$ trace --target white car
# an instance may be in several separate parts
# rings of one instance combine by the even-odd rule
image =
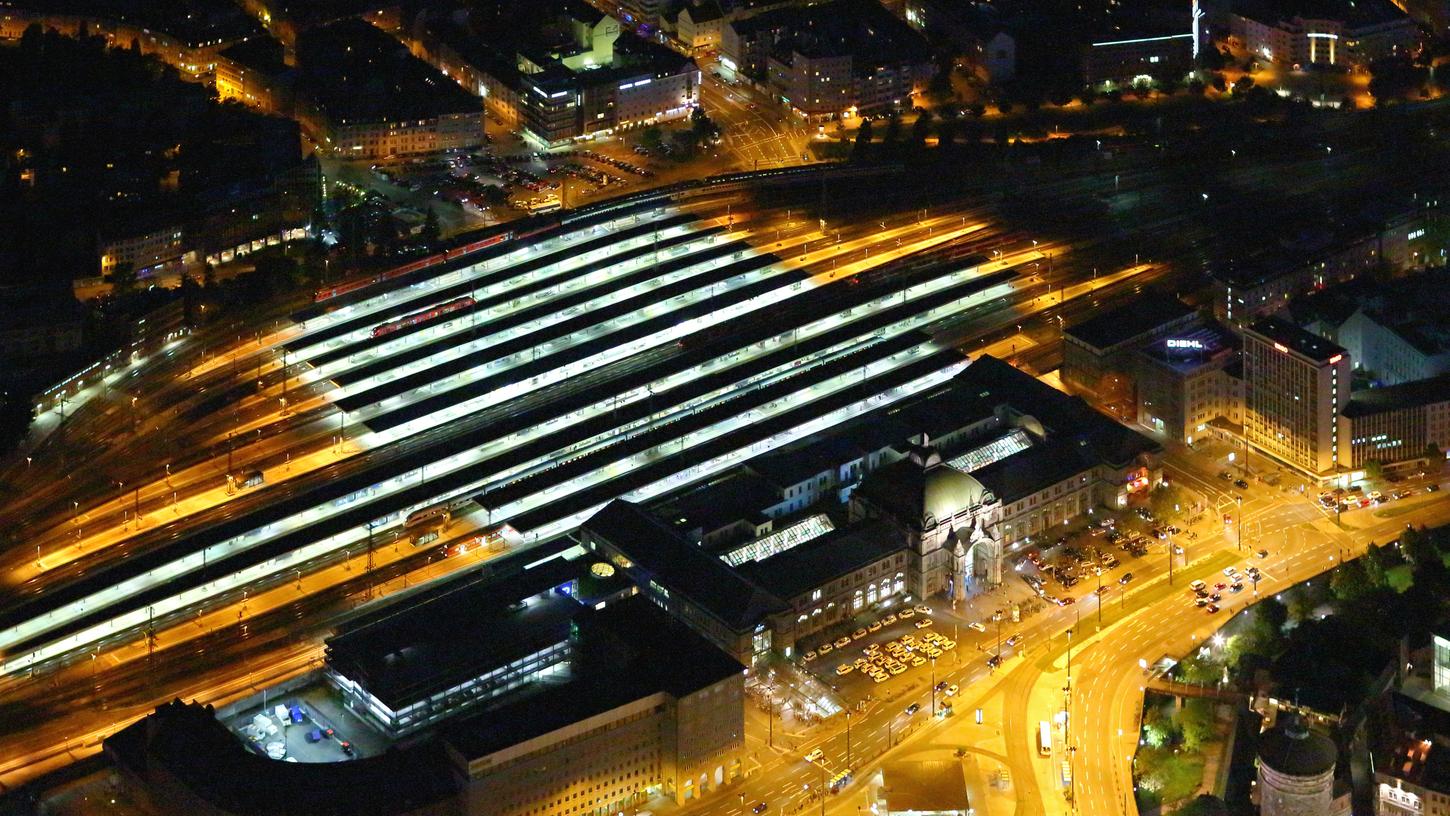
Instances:
[[[978,621],[974,621],[966,625],[969,628],[981,633],[985,633],[986,629],[985,625]]]
[[[944,696],[949,697],[953,697],[958,693],[959,689],[958,684],[948,684],[943,691]]]
[[[822,748],[815,748],[804,756],[804,760],[808,762],[817,762],[823,758],[824,754]]]

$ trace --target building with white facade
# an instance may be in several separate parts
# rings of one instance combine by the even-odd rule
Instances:
[[[1341,438],[1338,416],[1350,400],[1351,362],[1348,353],[1341,347],[1279,318],[1266,318],[1245,329],[1243,336],[1243,365],[1245,396],[1245,438],[1250,445],[1314,478],[1327,479],[1335,474],[1343,447],[1349,446],[1349,440]]]
[[[1265,0],[1261,2],[1236,4],[1229,18],[1230,33],[1244,49],[1259,57],[1287,66],[1337,66],[1362,65],[1384,57],[1414,53],[1421,41],[1421,32],[1412,18],[1388,0],[1360,0],[1350,3],[1321,0],[1295,0],[1287,2]]]

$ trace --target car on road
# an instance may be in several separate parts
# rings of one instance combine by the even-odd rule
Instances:
[[[754,805],[751,812],[757,815],[764,813],[768,808],[768,804],[762,801]]]
[[[1221,591],[1226,588],[1227,584],[1223,582],[1216,582],[1213,589]]]
[[[930,618],[923,618],[916,621],[914,625],[916,629],[922,629],[930,627],[933,625],[933,620]]]
[[[859,640],[867,635],[867,630],[864,628],[860,628],[851,633],[851,640]]]
[[[885,625],[889,625],[894,624],[897,620],[896,614],[892,613],[882,618],[882,623]]]
[[[1120,585],[1125,585],[1132,581],[1134,577],[1132,572],[1128,572],[1120,577],[1119,581]]]
[[[1243,489],[1247,489],[1249,485],[1244,479],[1241,478],[1234,481],[1235,488]]]
[[[952,683],[954,684],[947,684],[942,693],[947,697],[954,697],[959,691],[959,685]]]
[[[1023,635],[1020,633],[1015,633],[1008,638],[1005,642],[1007,646],[1012,646],[1014,647],[1023,641]]]
[[[982,633],[986,633],[986,626],[979,621],[974,621],[966,625],[969,628]]]
[[[1225,481],[1229,481],[1232,479],[1231,474],[1227,471],[1220,471],[1218,474],[1218,478]]]
[[[1071,596],[1064,596],[1060,601],[1060,605],[1064,606],[1071,605],[1075,603],[1075,598]]]
[[[871,623],[867,627],[869,631],[873,633],[879,631],[883,628],[882,622],[878,620]]]
[[[988,658],[987,663],[989,669],[995,669],[1001,665],[1001,659],[1000,655],[994,655]]]
[[[930,607],[924,604],[919,604],[915,606],[916,611],[928,616],[933,611]]]
[[[818,653],[814,650],[810,650],[805,652],[802,659],[806,662],[810,662],[816,659]]]
[[[839,665],[836,670],[836,674],[839,676],[843,676],[849,674],[853,669],[853,665],[844,663]]]
[[[835,648],[842,648],[851,644],[851,638],[847,636],[839,637],[834,643]]]
[[[1208,600],[1212,603],[1218,603],[1221,599],[1221,595],[1219,592],[1215,592],[1208,596]]]
[[[1200,596],[1194,599],[1194,601],[1196,606],[1201,607],[1207,606],[1209,602],[1206,596]]]
[[[915,616],[915,610],[908,608],[903,608],[897,615],[898,619],[904,620],[909,619]]]
[[[926,658],[919,656],[913,656],[910,660],[910,665],[913,667],[919,667],[925,664]],[[928,654],[935,649],[929,649]],[[937,655],[928,655],[934,657]]]
[[[1213,614],[1219,611],[1219,607],[1215,604],[1211,603],[1204,607],[1208,614]]]
[[[824,643],[819,646],[817,650],[818,654],[823,655],[828,654],[832,651],[834,647],[829,643]]]
[[[1230,586],[1229,591],[1232,593],[1238,593],[1243,590],[1244,586],[1241,582],[1236,582]]]
[[[819,747],[812,750],[804,756],[804,760],[808,762],[816,762],[822,759],[824,756],[823,750]]]
[[[1226,577],[1233,578],[1237,573],[1237,568],[1232,566],[1224,568],[1223,573]]]
[[[914,715],[916,713],[920,710],[920,705],[916,703],[913,703],[907,706],[904,713],[908,716]]]

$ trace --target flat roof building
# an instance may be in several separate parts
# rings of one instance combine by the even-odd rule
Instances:
[[[1135,381],[1138,401],[1137,416],[1139,424],[1189,444],[1208,435],[1209,425],[1220,418],[1235,426],[1243,423],[1243,380],[1238,365],[1240,343],[1237,336],[1216,322],[1209,322],[1157,339],[1139,351]]]
[[[1129,414],[1134,408],[1133,378],[1136,365],[1136,352],[1154,340],[1179,332],[1195,322],[1197,316],[1193,310],[1173,297],[1150,290],[1122,305],[1064,329],[1061,374],[1064,385],[1076,392],[1093,395],[1103,404]]]
[[[1245,439],[1257,449],[1317,479],[1327,479],[1335,474],[1342,444],[1347,446],[1349,440],[1340,438],[1338,416],[1349,401],[1351,380],[1349,355],[1343,348],[1277,317],[1259,320],[1243,332],[1243,361],[1245,396]]]

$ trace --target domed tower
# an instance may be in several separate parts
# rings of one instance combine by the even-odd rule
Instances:
[[[1337,750],[1332,740],[1309,730],[1298,715],[1288,713],[1280,723],[1261,736],[1258,759],[1258,790],[1261,816],[1317,816],[1331,812]]]

